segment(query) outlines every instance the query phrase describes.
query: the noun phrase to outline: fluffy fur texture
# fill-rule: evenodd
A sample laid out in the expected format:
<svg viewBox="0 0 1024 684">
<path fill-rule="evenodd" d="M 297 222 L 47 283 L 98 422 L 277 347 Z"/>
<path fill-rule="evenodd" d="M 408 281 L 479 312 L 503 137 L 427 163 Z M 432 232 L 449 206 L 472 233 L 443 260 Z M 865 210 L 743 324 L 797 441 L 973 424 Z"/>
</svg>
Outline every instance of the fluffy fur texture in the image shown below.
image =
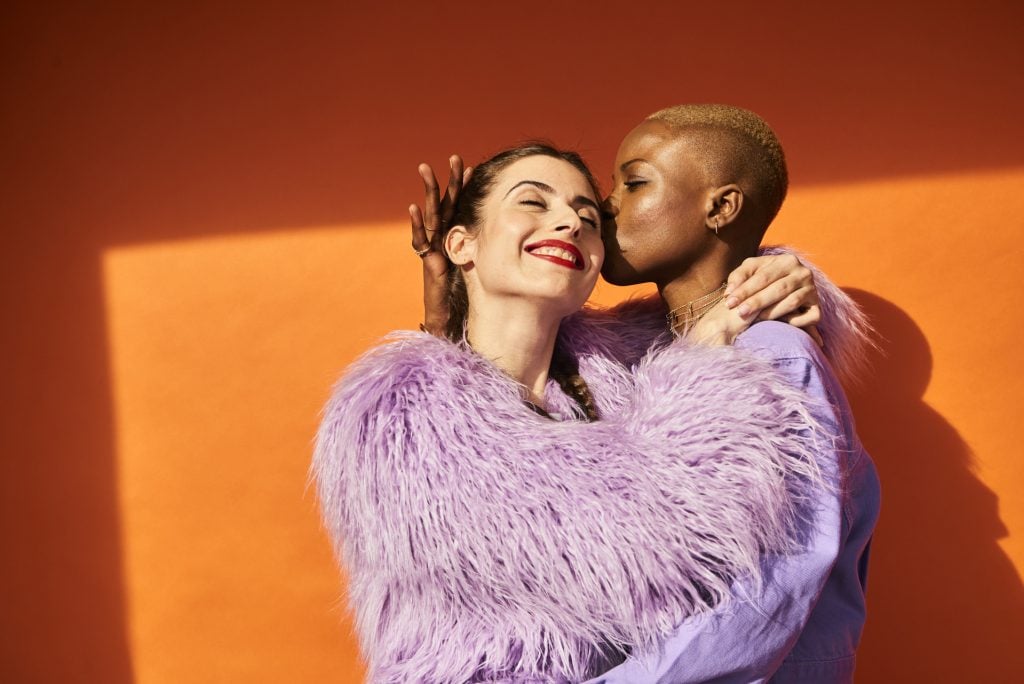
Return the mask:
<svg viewBox="0 0 1024 684">
<path fill-rule="evenodd" d="M 876 333 L 868 318 L 859 305 L 802 254 L 788 247 L 775 246 L 760 249 L 760 255 L 792 254 L 798 257 L 803 265 L 812 270 L 823 317 L 817 325 L 825 344 L 823 351 L 837 376 L 844 385 L 855 384 L 868 366 L 868 353 L 877 347 L 875 341 Z M 670 338 L 666 331 L 667 306 L 659 296 L 651 295 L 632 299 L 609 309 L 586 309 L 579 315 L 568 319 L 563 326 L 563 337 L 567 337 L 569 348 L 582 340 L 574 331 L 575 322 L 581 315 L 587 319 L 587 329 L 599 328 L 606 332 L 599 344 L 601 352 L 629 366 L 634 365 L 642 356 L 653 348 L 668 342 Z"/>
<path fill-rule="evenodd" d="M 745 574 L 758 582 L 761 553 L 789 549 L 811 488 L 822 486 L 813 456 L 824 436 L 811 419 L 804 395 L 778 380 L 769 366 L 730 348 L 692 348 L 680 340 L 642 359 L 631 373 L 610 358 L 637 357 L 648 337 L 614 324 L 604 316 L 577 316 L 562 330 L 595 397 L 602 420 L 595 423 L 549 421 L 524 406 L 521 387 L 469 349 L 419 333 L 397 333 L 356 362 L 334 390 L 318 434 L 313 466 L 326 524 L 345 566 L 362 649 L 374 682 L 577 682 L 606 669 L 626 652 L 651 648 L 681 620 L 725 598 L 732 578 Z M 574 406 L 552 381 L 546 389 L 550 409 L 571 416 Z"/>
</svg>

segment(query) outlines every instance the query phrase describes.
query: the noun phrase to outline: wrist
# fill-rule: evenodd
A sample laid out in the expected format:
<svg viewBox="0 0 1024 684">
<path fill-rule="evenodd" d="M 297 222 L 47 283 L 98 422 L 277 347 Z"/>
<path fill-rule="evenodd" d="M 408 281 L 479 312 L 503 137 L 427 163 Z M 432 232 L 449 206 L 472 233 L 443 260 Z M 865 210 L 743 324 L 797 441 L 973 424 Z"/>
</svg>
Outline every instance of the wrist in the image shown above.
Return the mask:
<svg viewBox="0 0 1024 684">
<path fill-rule="evenodd" d="M 730 344 L 732 336 L 728 326 L 721 320 L 717 318 L 704 318 L 695 323 L 684 335 L 691 342 L 705 346 L 724 346 Z"/>
<path fill-rule="evenodd" d="M 419 325 L 419 329 L 423 332 L 442 338 L 446 337 L 446 325 L 447 321 L 429 318 Z"/>
</svg>

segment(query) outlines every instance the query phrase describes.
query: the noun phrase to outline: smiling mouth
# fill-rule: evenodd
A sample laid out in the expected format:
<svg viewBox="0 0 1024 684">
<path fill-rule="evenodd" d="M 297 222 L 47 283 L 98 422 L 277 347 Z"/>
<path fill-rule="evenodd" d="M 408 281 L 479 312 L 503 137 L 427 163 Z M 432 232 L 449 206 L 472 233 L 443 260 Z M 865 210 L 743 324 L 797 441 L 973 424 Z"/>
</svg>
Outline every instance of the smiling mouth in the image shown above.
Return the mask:
<svg viewBox="0 0 1024 684">
<path fill-rule="evenodd" d="M 576 270 L 584 270 L 583 256 L 575 246 L 559 240 L 543 240 L 538 242 L 527 245 L 524 250 L 534 256 Z"/>
</svg>

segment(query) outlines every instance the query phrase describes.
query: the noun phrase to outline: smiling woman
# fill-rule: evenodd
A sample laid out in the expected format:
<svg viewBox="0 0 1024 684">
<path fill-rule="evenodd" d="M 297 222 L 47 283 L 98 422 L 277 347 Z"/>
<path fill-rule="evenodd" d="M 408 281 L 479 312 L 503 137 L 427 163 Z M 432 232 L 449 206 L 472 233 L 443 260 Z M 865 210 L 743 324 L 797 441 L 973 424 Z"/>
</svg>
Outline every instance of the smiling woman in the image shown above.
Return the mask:
<svg viewBox="0 0 1024 684">
<path fill-rule="evenodd" d="M 540 144 L 510 149 L 479 165 L 467 182 L 443 227 L 434 223 L 439 204 L 428 177 L 429 244 L 413 241 L 418 255 L 441 260 L 448 287 L 448 336 L 444 339 L 421 333 L 397 333 L 350 367 L 327 404 L 312 463 L 325 521 L 349 580 L 349 596 L 372 682 L 579 681 L 606 671 L 632 654 L 652 652 L 675 624 L 726 600 L 734 577 L 761 582 L 760 554 L 793 548 L 804 506 L 823 485 L 815 454 L 829 437 L 810 413 L 807 396 L 776 376 L 769 364 L 729 348 L 674 343 L 630 370 L 616 361 L 632 341 L 602 315 L 578 315 L 601 270 L 604 252 L 595 183 L 580 157 Z"/>
<path fill-rule="evenodd" d="M 588 391 L 578 375 L 568 370 L 563 354 L 554 352 L 559 322 L 583 306 L 595 286 L 604 258 L 596 182 L 580 156 L 541 144 L 530 144 L 504 151 L 479 166 L 463 190 L 456 212 L 439 237 L 451 265 L 448 282 L 450 295 L 447 336 L 455 342 L 467 337 L 477 352 L 490 359 L 529 391 L 528 400 L 536 406 L 544 408 L 544 386 L 549 375 L 580 404 L 591 419 L 595 417 Z M 515 340 L 516 354 L 507 354 L 508 340 Z M 551 359 L 557 356 L 553 374 Z"/>
</svg>

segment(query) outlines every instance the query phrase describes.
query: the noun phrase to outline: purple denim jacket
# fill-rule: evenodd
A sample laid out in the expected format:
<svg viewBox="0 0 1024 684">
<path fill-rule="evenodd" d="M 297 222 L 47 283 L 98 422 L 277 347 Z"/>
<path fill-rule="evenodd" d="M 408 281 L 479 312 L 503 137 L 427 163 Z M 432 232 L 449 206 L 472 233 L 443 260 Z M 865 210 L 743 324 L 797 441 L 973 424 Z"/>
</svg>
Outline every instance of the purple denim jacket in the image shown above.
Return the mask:
<svg viewBox="0 0 1024 684">
<path fill-rule="evenodd" d="M 833 495 L 822 495 L 801 552 L 784 556 L 767 556 L 763 560 L 765 582 L 762 590 L 755 594 L 742 582 L 736 582 L 733 600 L 681 623 L 654 654 L 637 654 L 587 684 L 684 684 L 702 682 L 727 684 L 804 682 L 826 684 L 852 681 L 856 653 L 865 620 L 865 593 L 868 553 L 880 503 L 880 487 L 874 464 L 856 436 L 852 415 L 841 387 L 817 346 L 802 331 L 781 322 L 756 323 L 736 343 L 771 362 L 789 381 L 821 401 L 817 417 L 841 436 L 833 451 L 819 460 L 836 489 Z"/>
</svg>

